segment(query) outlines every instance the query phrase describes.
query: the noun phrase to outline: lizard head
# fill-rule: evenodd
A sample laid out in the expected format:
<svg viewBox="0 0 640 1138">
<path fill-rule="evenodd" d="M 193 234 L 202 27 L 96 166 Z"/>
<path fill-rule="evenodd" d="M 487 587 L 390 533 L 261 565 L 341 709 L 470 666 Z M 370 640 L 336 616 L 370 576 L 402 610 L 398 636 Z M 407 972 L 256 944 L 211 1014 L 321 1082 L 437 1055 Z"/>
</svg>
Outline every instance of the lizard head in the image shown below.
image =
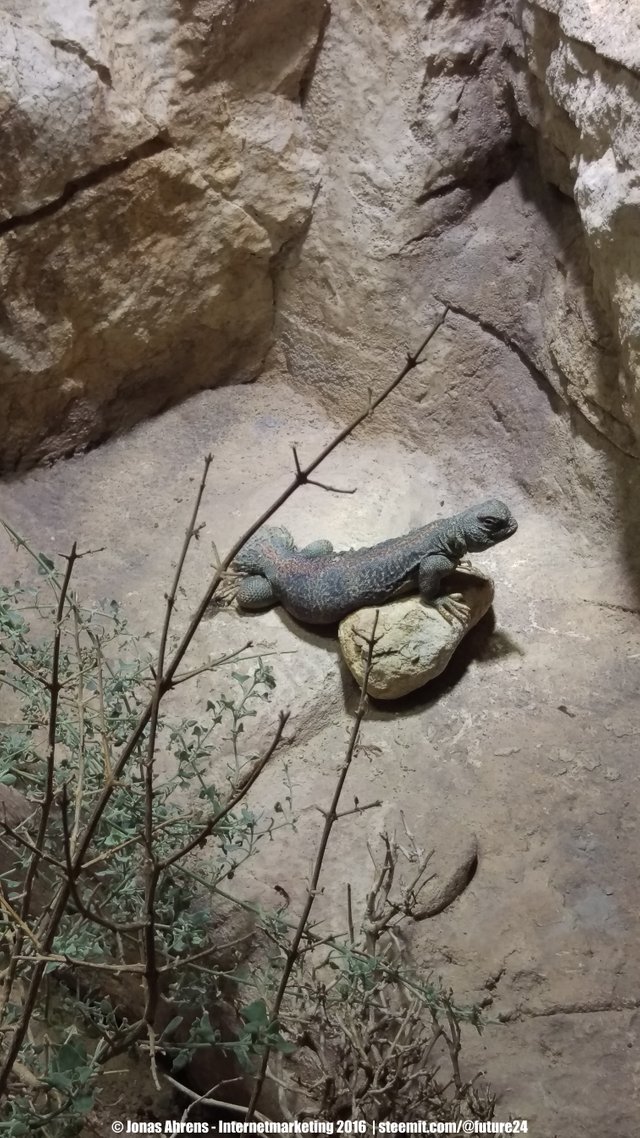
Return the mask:
<svg viewBox="0 0 640 1138">
<path fill-rule="evenodd" d="M 485 502 L 464 512 L 461 518 L 467 546 L 468 552 L 480 552 L 512 536 L 517 531 L 517 522 L 508 508 L 503 502 L 493 499 Z"/>
</svg>

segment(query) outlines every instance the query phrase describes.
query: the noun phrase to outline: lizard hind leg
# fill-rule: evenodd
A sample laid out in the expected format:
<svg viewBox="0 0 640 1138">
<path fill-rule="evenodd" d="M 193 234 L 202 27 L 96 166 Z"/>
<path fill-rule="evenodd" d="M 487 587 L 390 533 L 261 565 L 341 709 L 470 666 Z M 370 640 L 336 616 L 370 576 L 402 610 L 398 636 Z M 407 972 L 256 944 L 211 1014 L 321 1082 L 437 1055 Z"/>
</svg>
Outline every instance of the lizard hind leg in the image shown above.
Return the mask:
<svg viewBox="0 0 640 1138">
<path fill-rule="evenodd" d="M 323 539 L 318 539 L 299 550 L 300 555 L 311 559 L 332 554 L 334 550 L 333 544 L 329 540 Z"/>
<path fill-rule="evenodd" d="M 233 564 L 235 568 L 248 573 L 264 573 L 271 563 L 274 557 L 286 556 L 296 549 L 293 537 L 285 527 L 271 527 L 265 526 L 249 539 L 235 557 Z"/>
<path fill-rule="evenodd" d="M 245 578 L 238 587 L 236 595 L 238 603 L 242 608 L 253 610 L 265 609 L 276 603 L 277 599 L 271 584 L 265 577 L 258 575 L 252 575 Z"/>
</svg>

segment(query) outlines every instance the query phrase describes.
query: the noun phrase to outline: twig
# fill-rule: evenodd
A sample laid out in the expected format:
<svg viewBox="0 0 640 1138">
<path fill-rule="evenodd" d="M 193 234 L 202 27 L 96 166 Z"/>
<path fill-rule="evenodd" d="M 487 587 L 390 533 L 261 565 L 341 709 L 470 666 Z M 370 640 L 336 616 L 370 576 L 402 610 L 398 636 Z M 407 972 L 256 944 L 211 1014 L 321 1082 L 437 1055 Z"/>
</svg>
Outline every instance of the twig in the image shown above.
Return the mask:
<svg viewBox="0 0 640 1138">
<path fill-rule="evenodd" d="M 179 968 L 182 969 L 209 955 L 214 952 L 218 953 L 227 952 L 229 948 L 241 944 L 246 941 L 250 940 L 253 934 L 250 932 L 236 938 L 234 941 L 223 944 L 215 943 L 197 952 L 185 957 L 176 957 L 171 962 L 160 967 L 158 971 L 162 973 L 174 971 Z"/>
<path fill-rule="evenodd" d="M 352 419 L 321 451 L 312 461 L 295 473 L 295 477 L 233 545 L 213 576 L 174 652 L 164 675 L 158 678 L 158 689 L 162 695 L 169 690 L 181 663 L 204 617 L 207 613 L 225 572 L 246 543 L 276 512 L 306 478 L 392 393 L 408 373 L 418 365 L 423 351 L 445 320 L 449 309 L 445 306 L 416 352 L 407 355 L 406 362 L 396 377 L 374 398 L 369 397 L 366 408 Z M 111 797 L 115 783 L 122 774 L 135 751 L 151 718 L 153 707 L 153 699 L 144 709 L 113 767 L 111 779 L 107 782 L 86 823 L 74 855 L 74 872 L 80 871 L 103 813 Z M 33 968 L 22 1014 L 6 1052 L 0 1072 L 0 1098 L 5 1094 L 12 1069 L 24 1040 L 46 966 L 44 962 L 40 961 Z M 41 945 L 45 953 L 50 951 L 69 899 L 71 885 L 65 880 L 52 900 L 47 923 L 42 933 Z M 3 522 L 8 532 L 21 544 L 27 545 Z"/>
<path fill-rule="evenodd" d="M 145 920 L 142 932 L 143 960 L 145 967 L 146 1001 L 143 1019 L 151 1033 L 159 997 L 159 983 L 155 924 L 156 892 L 162 869 L 154 854 L 154 765 L 160 703 L 165 690 L 164 685 L 165 660 L 170 626 L 179 586 L 187 554 L 192 541 L 197 535 L 196 523 L 212 458 L 210 453 L 205 459 L 203 472 L 196 496 L 191 518 L 185 534 L 171 589 L 166 599 L 165 613 L 158 655 L 156 680 L 150 709 L 148 738 L 146 759 L 143 764 L 145 808 L 144 823 L 144 840 L 146 852 L 145 867 Z"/>
<path fill-rule="evenodd" d="M 348 925 L 349 941 L 352 947 L 355 943 L 355 936 L 353 916 L 352 897 L 352 891 L 351 884 L 347 882 L 347 913 Z"/>
<path fill-rule="evenodd" d="M 190 1088 L 176 1080 L 175 1078 L 165 1073 L 164 1076 L 165 1080 L 187 1097 L 193 1100 L 191 1106 L 186 1108 L 182 1115 L 181 1122 L 185 1121 L 189 1112 L 194 1106 L 199 1104 L 221 1108 L 228 1110 L 232 1112 L 244 1115 L 246 1114 L 246 1107 L 223 1100 L 209 1097 L 208 1094 L 203 1095 L 199 1095 Z M 266 1122 L 271 1121 L 264 1115 L 256 1111 L 254 1115 L 259 1121 Z"/>
<path fill-rule="evenodd" d="M 0 887 L 0 906 L 7 914 L 11 920 L 33 944 L 39 952 L 40 946 L 31 929 L 11 905 L 4 895 Z M 17 958 L 14 950 L 12 953 L 12 961 Z"/>
<path fill-rule="evenodd" d="M 244 646 L 224 655 L 209 663 L 174 676 L 173 683 L 174 688 L 178 685 L 198 676 L 206 672 L 211 671 L 220 666 L 233 660 L 237 660 L 241 653 L 247 650 L 253 646 L 253 641 L 248 641 Z M 240 662 L 244 662 L 245 659 L 250 659 L 261 658 L 256 656 L 244 657 Z M 265 655 L 268 653 L 263 653 L 260 655 Z"/>
<path fill-rule="evenodd" d="M 337 815 L 337 820 L 341 819 L 354 814 L 360 814 L 374 808 L 378 808 L 382 806 L 382 801 L 378 799 L 369 803 L 360 805 L 357 801 L 354 807 L 340 812 Z M 313 808 L 319 811 L 324 816 L 326 816 L 326 812 L 323 808 L 314 803 Z"/>
<path fill-rule="evenodd" d="M 150 1068 L 155 1088 L 159 1093 L 162 1089 L 159 1081 L 158 1074 L 156 1056 L 156 1037 L 154 1029 L 151 1023 L 147 1023 L 148 1042 L 149 1050 Z M 146 969 L 145 974 L 146 977 Z"/>
<path fill-rule="evenodd" d="M 362 682 L 360 696 L 344 760 L 340 769 L 330 808 L 326 815 L 304 906 L 286 956 L 284 967 L 270 1016 L 271 1023 L 276 1025 L 289 980 L 297 958 L 300 944 L 314 903 L 327 847 L 337 816 L 337 808 L 353 758 L 361 726 L 368 705 L 367 687 L 372 664 L 379 610 L 376 609 L 369 641 L 369 647 Z M 252 1119 L 264 1083 L 271 1051 L 270 1043 L 266 1043 L 264 1049 L 260 1068 L 247 1110 L 246 1121 Z"/>
<path fill-rule="evenodd" d="M 77 700 L 78 710 L 78 741 L 77 745 L 78 759 L 78 772 L 74 806 L 74 821 L 70 841 L 70 849 L 72 854 L 75 848 L 80 826 L 85 774 L 85 726 L 84 703 L 84 672 L 80 636 L 80 624 L 77 604 L 73 604 L 74 635 L 76 654 L 79 663 Z"/>
<path fill-rule="evenodd" d="M 0 825 L 2 825 L 6 833 L 11 837 L 13 841 L 21 845 L 33 853 L 39 853 L 42 859 L 51 865 L 58 869 L 64 869 L 65 867 L 63 862 L 56 858 L 47 851 L 39 850 L 33 841 L 21 833 L 3 819 L 0 819 Z M 2 841 L 5 847 L 13 852 L 11 845 L 7 842 Z"/>
<path fill-rule="evenodd" d="M 182 847 L 158 864 L 162 872 L 181 859 L 195 848 L 202 845 L 220 823 L 237 805 L 260 775 L 272 756 L 280 742 L 284 728 L 289 718 L 289 712 L 280 712 L 278 726 L 271 742 L 265 753 L 241 779 L 239 784 L 223 807 L 214 814 L 194 837 Z"/>
<path fill-rule="evenodd" d="M 112 766 L 107 729 L 104 692 L 104 679 L 103 672 L 104 662 L 100 640 L 96 638 L 94 642 L 96 653 L 96 663 L 98 698 L 98 711 L 100 727 L 100 743 L 103 756 L 105 784 L 110 784 L 112 780 Z"/>
<path fill-rule="evenodd" d="M 54 797 L 55 763 L 58 705 L 61 685 L 59 678 L 63 615 L 74 565 L 78 557 L 75 541 L 67 560 L 66 570 L 58 597 L 55 621 L 51 678 L 47 685 L 50 695 L 47 741 L 46 776 L 43 800 L 40 809 L 40 819 L 33 852 L 26 875 L 20 916 L 23 924 L 28 925 L 33 890 L 45 847 L 48 823 Z M 4 1012 L 8 1004 L 16 974 L 17 963 L 15 958 L 22 950 L 23 934 L 20 930 L 17 935 L 13 953 L 7 969 L 0 1014 Z M 9 1050 L 13 1052 L 16 1037 L 23 1039 L 29 1024 L 37 996 L 37 989 L 33 992 L 30 986 L 21 1017 Z M 0 1073 L 0 1095 L 2 1094 L 11 1070 L 10 1066 L 4 1079 L 4 1070 Z M 47 952 L 51 945 L 43 942 L 40 946 Z M 19 1047 L 13 1056 L 12 1063 L 18 1055 Z"/>
<path fill-rule="evenodd" d="M 119 963 L 115 964 L 103 963 L 80 958 L 75 958 L 66 954 L 53 954 L 45 955 L 37 952 L 37 955 L 19 956 L 18 960 L 22 962 L 32 962 L 35 958 L 45 963 L 51 963 L 74 969 L 88 969 L 111 973 L 115 975 L 124 972 L 143 974 L 145 967 L 141 964 L 131 964 Z"/>
<path fill-rule="evenodd" d="M 50 701 L 46 764 L 46 779 L 39 826 L 35 842 L 37 849 L 31 860 L 26 877 L 22 916 L 24 920 L 28 920 L 32 890 L 38 870 L 45 843 L 48 823 L 54 796 L 55 762 L 58 704 L 60 688 L 59 674 L 62 631 L 62 623 L 67 595 L 75 562 L 78 558 L 76 542 L 74 542 L 67 560 L 67 565 L 60 592 L 56 611 L 51 680 L 49 685 Z"/>
<path fill-rule="evenodd" d="M 68 815 L 68 790 L 65 782 L 60 795 L 60 808 L 63 836 L 63 846 L 65 857 L 66 880 L 69 886 L 70 896 L 74 904 L 82 916 L 89 921 L 107 929 L 113 933 L 125 933 L 140 932 L 145 928 L 146 920 L 142 920 L 122 923 L 105 918 L 81 899 L 77 885 L 77 879 L 78 873 L 73 863 L 73 854 Z M 93 892 L 92 897 L 100 887 L 99 881 Z"/>
<path fill-rule="evenodd" d="M 309 478 L 300 465 L 296 446 L 293 444 L 292 449 L 296 473 L 300 485 L 307 484 L 316 486 L 329 492 L 344 494 L 355 494 L 356 488 L 347 489 L 335 487 L 319 481 Z"/>
</svg>

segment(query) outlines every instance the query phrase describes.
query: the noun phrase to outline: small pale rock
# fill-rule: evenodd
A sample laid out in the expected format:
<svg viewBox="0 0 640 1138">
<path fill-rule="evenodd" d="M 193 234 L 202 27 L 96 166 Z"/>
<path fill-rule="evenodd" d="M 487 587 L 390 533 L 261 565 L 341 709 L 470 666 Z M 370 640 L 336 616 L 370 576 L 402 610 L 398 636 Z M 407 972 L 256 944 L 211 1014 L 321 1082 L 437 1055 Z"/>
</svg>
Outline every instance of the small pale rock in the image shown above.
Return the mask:
<svg viewBox="0 0 640 1138">
<path fill-rule="evenodd" d="M 470 614 L 463 621 L 453 618 L 450 624 L 433 606 L 424 603 L 417 595 L 380 606 L 372 664 L 367 691 L 376 699 L 394 699 L 407 695 L 442 673 L 465 634 L 474 627 L 490 608 L 494 597 L 493 580 L 475 571 L 459 572 L 452 576 L 452 593 L 461 594 Z M 362 680 L 376 608 L 370 607 L 355 611 L 342 621 L 339 628 L 339 641 L 343 657 L 359 684 Z"/>
</svg>

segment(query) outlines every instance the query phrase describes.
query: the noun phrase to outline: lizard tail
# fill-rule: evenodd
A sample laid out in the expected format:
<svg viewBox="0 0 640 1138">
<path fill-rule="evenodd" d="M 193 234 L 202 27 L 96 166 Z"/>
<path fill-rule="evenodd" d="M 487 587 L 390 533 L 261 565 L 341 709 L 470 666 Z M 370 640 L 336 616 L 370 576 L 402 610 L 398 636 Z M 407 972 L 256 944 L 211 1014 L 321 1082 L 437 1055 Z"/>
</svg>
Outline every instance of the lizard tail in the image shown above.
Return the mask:
<svg viewBox="0 0 640 1138">
<path fill-rule="evenodd" d="M 234 565 L 237 569 L 251 573 L 264 573 L 278 556 L 287 555 L 296 549 L 293 537 L 285 527 L 264 527 L 251 537 L 234 559 Z"/>
</svg>

